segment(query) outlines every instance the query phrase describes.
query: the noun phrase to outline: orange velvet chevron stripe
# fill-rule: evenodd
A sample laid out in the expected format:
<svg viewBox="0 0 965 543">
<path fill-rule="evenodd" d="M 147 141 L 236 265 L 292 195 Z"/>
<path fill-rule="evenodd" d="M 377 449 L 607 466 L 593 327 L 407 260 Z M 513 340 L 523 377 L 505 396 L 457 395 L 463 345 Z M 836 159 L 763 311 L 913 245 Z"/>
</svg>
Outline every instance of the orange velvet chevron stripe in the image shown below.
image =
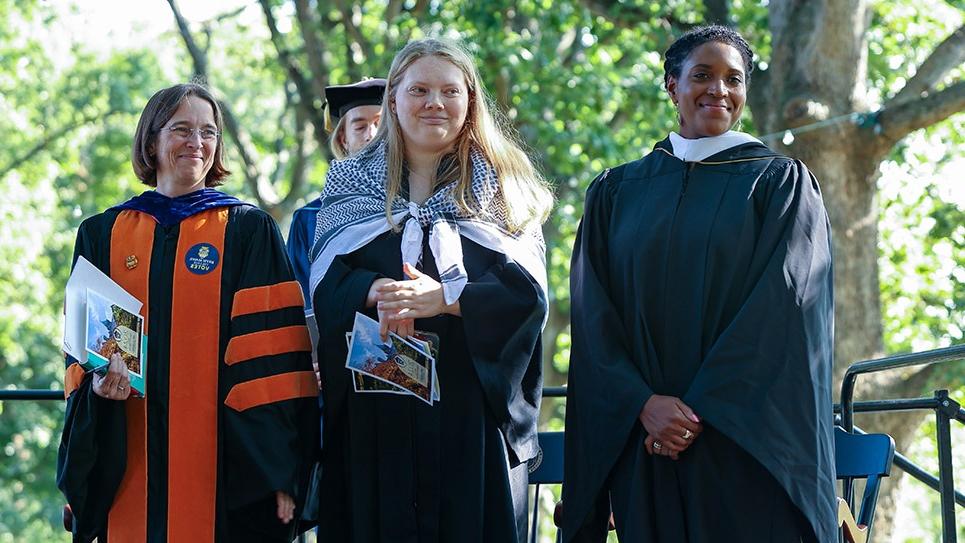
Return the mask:
<svg viewBox="0 0 965 543">
<path fill-rule="evenodd" d="M 270 285 L 239 290 L 235 293 L 232 308 L 231 318 L 254 313 L 270 311 L 290 307 L 297 307 L 302 308 L 304 304 L 301 288 L 297 281 L 289 281 Z"/>
<path fill-rule="evenodd" d="M 307 327 L 303 325 L 295 325 L 256 332 L 234 337 L 229 341 L 225 355 L 225 364 L 230 365 L 260 357 L 299 351 L 311 352 L 312 347 Z"/>
<path fill-rule="evenodd" d="M 71 393 L 79 387 L 85 374 L 85 371 L 79 363 L 74 362 L 69 365 L 65 373 L 65 399 L 70 396 Z"/>
<path fill-rule="evenodd" d="M 317 382 L 313 371 L 297 371 L 264 377 L 247 381 L 234 385 L 225 399 L 225 405 L 239 412 L 262 405 L 297 398 L 309 398 L 318 396 Z"/>
</svg>

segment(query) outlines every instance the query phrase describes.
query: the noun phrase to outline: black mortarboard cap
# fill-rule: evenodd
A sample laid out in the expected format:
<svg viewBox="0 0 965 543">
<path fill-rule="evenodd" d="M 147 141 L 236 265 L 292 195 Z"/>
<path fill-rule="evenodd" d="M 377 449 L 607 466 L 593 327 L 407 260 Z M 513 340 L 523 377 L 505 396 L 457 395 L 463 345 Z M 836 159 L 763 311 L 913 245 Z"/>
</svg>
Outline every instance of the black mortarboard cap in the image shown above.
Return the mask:
<svg viewBox="0 0 965 543">
<path fill-rule="evenodd" d="M 387 83 L 385 79 L 377 78 L 369 79 L 348 85 L 329 86 L 325 88 L 326 106 L 326 129 L 332 132 L 342 116 L 353 108 L 365 105 L 381 105 Z"/>
</svg>

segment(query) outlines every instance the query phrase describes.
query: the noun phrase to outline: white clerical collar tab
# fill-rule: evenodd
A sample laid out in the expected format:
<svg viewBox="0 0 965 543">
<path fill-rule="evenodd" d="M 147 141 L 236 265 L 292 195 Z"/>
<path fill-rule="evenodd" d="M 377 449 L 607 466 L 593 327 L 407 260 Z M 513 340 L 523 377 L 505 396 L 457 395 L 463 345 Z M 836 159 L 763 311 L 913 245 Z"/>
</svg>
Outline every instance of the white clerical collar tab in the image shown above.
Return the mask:
<svg viewBox="0 0 965 543">
<path fill-rule="evenodd" d="M 734 131 L 729 131 L 721 135 L 696 139 L 687 139 L 672 131 L 669 136 L 674 156 L 686 162 L 692 162 L 699 161 L 725 150 L 747 143 L 755 142 L 762 143 L 758 139 L 745 133 Z"/>
</svg>

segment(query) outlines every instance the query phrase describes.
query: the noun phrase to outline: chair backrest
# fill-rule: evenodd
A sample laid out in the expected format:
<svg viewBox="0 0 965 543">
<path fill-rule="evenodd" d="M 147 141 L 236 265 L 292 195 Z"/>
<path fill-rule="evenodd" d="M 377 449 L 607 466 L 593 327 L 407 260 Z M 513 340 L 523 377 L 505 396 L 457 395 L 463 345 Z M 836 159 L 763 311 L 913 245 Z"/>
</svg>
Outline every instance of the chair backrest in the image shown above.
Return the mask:
<svg viewBox="0 0 965 543">
<path fill-rule="evenodd" d="M 850 484 L 853 478 L 863 478 L 867 480 L 858 515 L 856 519 L 858 523 L 868 526 L 869 532 L 872 525 L 880 483 L 880 477 L 889 477 L 894 455 L 894 440 L 886 434 L 851 434 L 839 427 L 835 427 L 835 459 L 837 479 L 845 479 L 845 485 Z"/>
<path fill-rule="evenodd" d="M 529 483 L 538 485 L 545 484 L 561 484 L 563 480 L 563 432 L 539 432 L 538 439 L 540 450 L 535 469 L 529 475 Z"/>
<path fill-rule="evenodd" d="M 564 432 L 538 432 L 538 440 L 540 451 L 536 459 L 532 461 L 529 476 L 529 483 L 535 486 L 534 502 L 531 521 L 529 543 L 536 543 L 539 525 L 540 484 L 561 484 L 563 480 L 563 464 Z M 557 530 L 557 541 L 560 541 L 561 535 Z"/>
</svg>

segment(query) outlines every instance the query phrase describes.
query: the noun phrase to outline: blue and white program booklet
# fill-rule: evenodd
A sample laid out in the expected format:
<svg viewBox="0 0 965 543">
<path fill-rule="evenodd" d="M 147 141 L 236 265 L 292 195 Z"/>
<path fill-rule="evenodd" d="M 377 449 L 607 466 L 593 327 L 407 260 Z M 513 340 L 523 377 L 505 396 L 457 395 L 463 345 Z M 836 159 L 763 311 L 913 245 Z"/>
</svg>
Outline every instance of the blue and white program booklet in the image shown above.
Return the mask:
<svg viewBox="0 0 965 543">
<path fill-rule="evenodd" d="M 118 353 L 128 370 L 132 393 L 143 397 L 145 393 L 145 374 L 147 359 L 147 338 L 143 330 L 143 318 L 138 314 L 132 313 L 93 290 L 88 288 L 87 293 L 86 345 L 87 361 L 81 365 L 87 370 L 101 373 L 105 372 L 112 356 Z"/>
<path fill-rule="evenodd" d="M 144 379 L 147 365 L 147 341 L 141 313 L 143 303 L 124 289 L 82 256 L 76 262 L 66 286 L 65 301 L 65 326 L 62 347 L 65 354 L 75 360 L 87 371 L 104 372 L 112 354 L 118 353 L 128 366 L 133 394 L 143 396 L 145 389 Z"/>
<path fill-rule="evenodd" d="M 428 347 L 429 342 L 416 339 L 410 341 L 393 333 L 389 334 L 388 342 L 381 340 L 378 322 L 357 312 L 349 344 L 346 367 L 354 372 L 355 392 L 376 392 L 413 395 L 430 405 L 439 399 L 438 385 L 436 381 L 435 358 Z M 377 381 L 389 386 L 372 385 L 372 380 Z"/>
</svg>

